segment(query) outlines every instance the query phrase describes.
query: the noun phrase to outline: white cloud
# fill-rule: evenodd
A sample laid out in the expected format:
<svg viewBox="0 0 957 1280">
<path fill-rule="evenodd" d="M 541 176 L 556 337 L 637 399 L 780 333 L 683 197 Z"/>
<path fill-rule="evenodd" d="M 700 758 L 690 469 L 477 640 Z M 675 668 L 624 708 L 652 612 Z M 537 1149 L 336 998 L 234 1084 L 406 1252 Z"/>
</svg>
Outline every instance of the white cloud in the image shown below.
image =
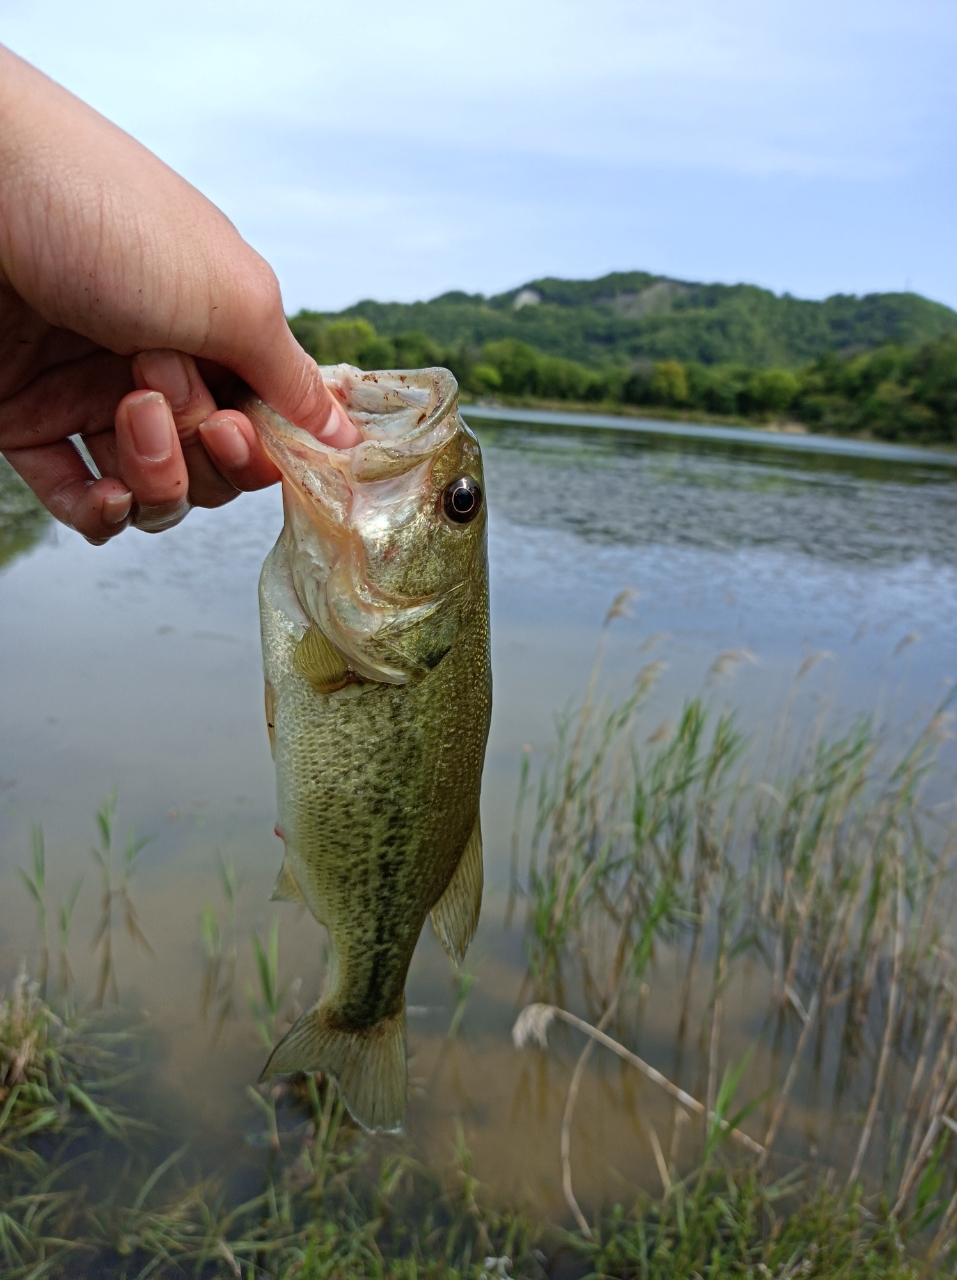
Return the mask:
<svg viewBox="0 0 957 1280">
<path fill-rule="evenodd" d="M 136 135 L 216 199 L 259 246 L 300 265 L 335 258 L 329 296 L 345 302 L 374 262 L 379 282 L 356 292 L 427 292 L 436 280 L 492 287 L 547 269 L 568 274 L 584 261 L 663 267 L 647 255 L 688 219 L 668 193 L 737 182 L 744 237 L 735 274 L 752 277 L 776 245 L 782 268 L 771 274 L 800 291 L 829 274 L 838 288 L 860 272 L 853 255 L 875 245 L 874 277 L 914 255 L 930 262 L 932 245 L 913 246 L 921 217 L 905 189 L 923 187 L 934 226 L 953 203 L 957 20 L 953 5 L 932 0 L 625 0 L 407 0 L 368 0 L 360 7 L 320 0 L 169 0 L 161 6 L 102 0 L 96 4 L 7 0 L 0 21 L 0 38 Z M 834 202 L 834 234 L 812 243 L 801 235 L 801 203 L 810 199 Z M 783 244 L 754 218 L 753 206 L 772 190 L 791 194 Z M 696 262 L 713 237 L 705 208 L 687 230 L 685 259 Z M 938 292 L 957 298 L 957 275 L 938 244 Z M 637 226 L 661 228 L 658 242 L 628 234 Z M 849 228 L 863 218 L 885 229 L 861 228 L 856 250 Z M 819 209 L 804 208 L 804 223 L 820 228 Z M 299 296 L 299 278 L 283 283 Z"/>
</svg>

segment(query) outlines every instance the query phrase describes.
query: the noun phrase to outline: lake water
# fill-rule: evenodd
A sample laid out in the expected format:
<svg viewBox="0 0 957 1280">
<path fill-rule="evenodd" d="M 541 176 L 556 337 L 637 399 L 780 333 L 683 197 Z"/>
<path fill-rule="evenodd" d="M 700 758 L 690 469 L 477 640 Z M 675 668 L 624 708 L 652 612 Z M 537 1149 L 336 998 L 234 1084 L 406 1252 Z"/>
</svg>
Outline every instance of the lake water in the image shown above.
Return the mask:
<svg viewBox="0 0 957 1280">
<path fill-rule="evenodd" d="M 430 929 L 423 934 L 408 983 L 411 1098 L 407 1142 L 434 1162 L 447 1161 L 460 1122 L 480 1177 L 500 1195 L 521 1196 L 562 1214 L 557 1142 L 571 1055 L 559 1035 L 549 1061 L 515 1052 L 508 1035 L 523 998 L 524 946 L 520 926 L 504 927 L 510 835 L 519 761 L 527 743 L 538 761 L 553 738 L 555 714 L 582 696 L 608 604 L 626 586 L 638 592 L 631 616 L 614 620 L 602 678 L 609 693 L 624 689 L 649 660 L 666 664 L 644 713 L 649 733 L 701 690 L 716 706 L 734 705 L 758 745 L 773 731 L 806 658 L 823 656 L 801 681 L 791 720 L 796 741 L 816 718 L 845 724 L 861 711 L 877 711 L 889 737 L 901 739 L 933 711 L 957 675 L 957 470 L 944 461 L 835 455 L 645 432 L 475 420 L 485 453 L 490 522 L 495 703 L 483 800 L 487 885 L 482 924 L 466 965 L 474 980 L 456 1038 L 446 1036 L 460 989 Z M 119 827 L 148 837 L 131 890 L 152 955 L 117 941 L 120 997 L 153 1027 L 143 1087 L 208 1164 L 256 1171 L 258 1119 L 246 1093 L 265 1059 L 246 998 L 254 967 L 250 938 L 280 919 L 280 972 L 296 986 L 287 1003 L 311 1004 L 322 982 L 320 929 L 293 908 L 268 904 L 282 848 L 274 836 L 274 777 L 264 727 L 256 587 L 259 568 L 281 525 L 279 494 L 249 495 L 219 512 L 194 512 L 182 526 L 157 538 L 130 532 L 105 548 L 92 548 L 69 531 L 51 526 L 31 548 L 16 540 L 0 573 L 0 669 L 4 699 L 0 743 L 0 980 L 7 981 L 22 956 L 38 963 L 32 906 L 15 872 L 28 864 L 31 822 L 43 823 L 53 908 L 84 873 L 69 955 L 81 990 L 93 990 L 96 960 L 89 947 L 98 912 L 98 876 L 90 854 L 97 804 L 116 785 Z M 581 1160 L 575 1179 L 583 1202 L 622 1192 L 622 1180 L 646 1181 L 650 1158 L 642 1127 L 661 1099 L 595 1056 L 579 1109 Z M 237 972 L 232 1011 L 213 1045 L 213 1013 L 200 1010 L 205 954 L 199 926 L 203 907 L 212 903 L 225 934 L 229 913 L 218 879 L 218 858 L 235 867 Z M 646 1017 L 641 1050 L 653 1061 L 668 1062 L 669 979 L 660 974 Z M 956 760 L 948 747 L 936 785 L 943 795 L 952 790 Z"/>
</svg>

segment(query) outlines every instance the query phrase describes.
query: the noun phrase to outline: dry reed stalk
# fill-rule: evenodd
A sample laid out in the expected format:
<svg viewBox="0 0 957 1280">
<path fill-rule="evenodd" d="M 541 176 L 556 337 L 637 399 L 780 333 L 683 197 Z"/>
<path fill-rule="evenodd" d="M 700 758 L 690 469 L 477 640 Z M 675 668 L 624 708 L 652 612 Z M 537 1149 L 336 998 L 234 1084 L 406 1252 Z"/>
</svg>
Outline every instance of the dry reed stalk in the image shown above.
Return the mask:
<svg viewBox="0 0 957 1280">
<path fill-rule="evenodd" d="M 942 902 L 940 891 L 945 876 L 952 872 L 955 843 L 953 828 L 951 828 L 951 835 L 936 861 L 934 871 L 924 891 L 924 900 L 920 921 L 916 930 L 912 954 L 916 957 L 926 955 L 930 949 L 930 935 L 933 924 L 953 917 L 953 891 L 949 894 L 950 902 Z"/>
<path fill-rule="evenodd" d="M 903 871 L 898 837 L 896 915 L 893 967 L 884 1032 L 879 1060 L 870 1102 L 852 1167 L 845 1185 L 845 1195 L 849 1193 L 856 1181 L 870 1141 L 891 1050 L 891 1043 L 896 1022 L 902 957 L 904 947 L 903 926 L 904 902 Z"/>
<path fill-rule="evenodd" d="M 571 1124 L 584 1071 L 594 1045 L 594 1040 L 589 1039 L 578 1059 L 569 1085 L 561 1128 L 560 1150 L 563 1192 L 567 1203 L 581 1231 L 588 1239 L 592 1239 L 591 1231 L 574 1194 L 570 1155 Z M 606 1007 L 598 1023 L 597 1029 L 603 1033 L 618 1007 L 621 994 L 625 952 L 631 913 L 624 909 L 615 945 L 612 978 L 609 992 L 606 997 Z M 626 893 L 629 893 L 636 874 L 633 868 L 626 883 Z"/>
<path fill-rule="evenodd" d="M 955 1191 L 942 1217 L 940 1225 L 927 1250 L 927 1261 L 931 1264 L 944 1246 L 957 1218 L 957 1191 Z"/>
<path fill-rule="evenodd" d="M 928 1086 L 923 1093 L 904 1167 L 908 1166 L 914 1157 L 919 1139 L 920 1130 L 934 1109 L 934 1100 L 940 1096 L 941 1083 L 945 1076 L 945 1066 L 949 1064 L 950 1045 L 954 1031 L 957 1026 L 957 1002 L 952 1007 L 950 1021 L 942 1036 L 932 1068 Z"/>
<path fill-rule="evenodd" d="M 793 982 L 806 926 L 810 913 L 821 865 L 828 842 L 819 838 L 811 859 L 811 876 L 797 910 L 797 920 L 787 967 L 782 982 L 777 992 L 777 1003 L 783 1006 L 787 999 L 787 989 Z M 811 807 L 811 796 L 805 802 L 791 846 L 793 854 L 800 852 L 801 839 L 807 816 Z M 783 917 L 782 919 L 782 939 L 783 937 Z M 789 866 L 788 873 L 793 869 Z"/>
<path fill-rule="evenodd" d="M 784 959 L 786 924 L 786 917 L 789 899 L 792 895 L 792 881 L 794 877 L 793 863 L 789 863 L 785 870 L 782 881 L 781 896 L 778 906 L 776 924 L 775 961 L 772 983 L 772 1005 L 782 1005 L 784 998 L 784 981 L 785 963 Z"/>
<path fill-rule="evenodd" d="M 812 857 L 809 882 L 806 887 L 798 909 L 798 915 L 787 968 L 784 975 L 780 996 L 782 1007 L 788 996 L 788 989 L 792 987 L 805 932 L 810 916 L 810 912 L 823 863 L 833 847 L 833 826 L 827 838 L 819 838 Z"/>
<path fill-rule="evenodd" d="M 840 908 L 833 924 L 823 960 L 818 986 L 807 1009 L 808 1016 L 800 1034 L 764 1139 L 764 1150 L 758 1167 L 763 1170 L 778 1131 L 790 1093 L 796 1078 L 805 1045 L 818 1013 L 822 996 L 831 968 L 839 952 L 847 923 L 852 919 L 862 894 L 865 881 L 865 869 L 861 868 L 860 882 L 853 898 L 847 898 Z"/>
<path fill-rule="evenodd" d="M 712 1014 L 710 1035 L 706 1105 L 708 1118 L 714 1111 L 718 1085 L 717 1078 L 721 1026 L 723 1014 L 723 999 L 722 994 L 726 969 L 726 928 L 722 927 L 714 979 Z M 724 914 L 722 905 L 719 913 Z M 708 1122 L 706 1118 L 706 1138 Z"/>
<path fill-rule="evenodd" d="M 900 1115 L 902 1122 L 900 1134 L 897 1144 L 897 1155 L 900 1156 L 906 1129 L 906 1119 L 912 1112 L 919 1088 L 922 1082 L 927 1065 L 934 1032 L 939 1024 L 937 1014 L 936 1002 L 931 1002 L 920 1047 L 908 1090 Z M 931 985 L 932 991 L 942 985 L 941 976 L 935 968 Z"/>
<path fill-rule="evenodd" d="M 707 904 L 712 886 L 717 874 L 717 866 L 711 863 L 705 865 L 696 879 L 694 905 L 693 909 L 695 921 L 691 948 L 682 989 L 681 1012 L 677 1037 L 679 1044 L 683 1043 L 694 976 L 707 922 Z M 730 812 L 718 847 L 727 849 L 733 820 Z M 732 804 L 732 811 L 739 798 L 737 795 Z"/>
<path fill-rule="evenodd" d="M 672 1183 L 668 1168 L 665 1161 L 663 1152 L 654 1126 L 649 1124 L 649 1136 L 656 1164 L 662 1183 L 665 1199 L 670 1195 Z"/>
<path fill-rule="evenodd" d="M 564 771 L 565 783 L 562 803 L 554 820 L 547 858 L 551 864 L 563 837 L 564 823 L 571 806 L 574 780 L 577 776 L 580 756 L 587 728 L 591 720 L 595 694 L 607 643 L 608 630 L 613 619 L 620 616 L 627 616 L 628 605 L 638 594 L 633 588 L 626 588 L 617 594 L 605 617 L 569 757 Z"/>
<path fill-rule="evenodd" d="M 679 1022 L 676 1037 L 675 1074 L 678 1074 L 686 1033 L 694 977 L 707 920 L 706 904 L 707 900 L 707 892 L 703 891 L 699 909 L 696 913 L 696 918 L 693 939 L 684 981 L 682 987 Z M 713 877 L 714 871 L 709 875 Z"/>
<path fill-rule="evenodd" d="M 598 1028 L 557 1006 L 539 1003 L 527 1006 L 520 1014 L 513 1028 L 513 1040 L 517 1048 L 521 1048 L 531 1039 L 535 1038 L 543 1048 L 547 1048 L 547 1026 L 555 1016 L 577 1028 L 630 1063 L 684 1106 L 698 1114 L 707 1114 L 706 1106 L 674 1084 L 661 1073 Z M 731 1126 L 712 1112 L 707 1118 L 717 1122 L 724 1131 L 758 1155 L 766 1154 L 764 1147 L 744 1132 Z"/>
<path fill-rule="evenodd" d="M 903 1188 L 906 1180 L 906 1171 L 911 1168 L 917 1157 L 917 1145 L 920 1141 L 921 1128 L 929 1114 L 935 1110 L 934 1101 L 939 1101 L 942 1096 L 940 1089 L 940 1081 L 944 1075 L 944 1065 L 952 1072 L 954 1068 L 954 1061 L 951 1049 L 954 1033 L 957 1028 L 957 1001 L 953 1001 L 951 1008 L 951 1017 L 940 1042 L 930 1075 L 930 1081 L 921 1099 L 921 1103 L 916 1119 L 913 1123 L 910 1146 L 908 1146 L 899 1187 Z M 902 1192 L 898 1192 L 898 1203 L 901 1203 Z"/>
<path fill-rule="evenodd" d="M 673 1181 L 677 1175 L 677 1164 L 682 1130 L 685 1124 L 689 1123 L 690 1118 L 685 1110 L 680 1106 L 676 1104 L 674 1110 L 674 1117 L 668 1164 L 669 1174 Z"/>
<path fill-rule="evenodd" d="M 857 993 L 854 1010 L 849 1012 L 852 1019 L 860 1024 L 865 1023 L 867 1016 L 867 1008 L 881 957 L 884 928 L 886 923 L 887 903 L 883 898 L 867 931 L 868 951 L 861 983 Z"/>
<path fill-rule="evenodd" d="M 951 1110 L 957 1098 L 957 1091 L 942 1092 L 937 1097 L 927 1129 L 913 1162 L 906 1168 L 899 1184 L 898 1196 L 892 1211 L 892 1217 L 898 1217 L 906 1202 L 925 1164 L 930 1157 L 941 1126 L 941 1116 Z M 948 1078 L 950 1084 L 957 1075 L 957 1070 L 952 1070 Z"/>
<path fill-rule="evenodd" d="M 593 1239 L 593 1234 L 578 1203 L 573 1191 L 570 1151 L 571 1123 L 583 1074 L 594 1045 L 594 1040 L 589 1039 L 584 1047 L 576 1063 L 569 1086 L 562 1120 L 560 1149 L 562 1173 L 562 1186 L 566 1201 L 583 1235 L 589 1240 Z M 618 1004 L 618 993 L 605 1010 L 598 1025 L 598 1029 L 603 1031 L 610 1021 Z"/>
<path fill-rule="evenodd" d="M 518 875 L 519 867 L 519 850 L 524 808 L 527 795 L 532 749 L 531 744 L 525 743 L 522 748 L 522 759 L 518 794 L 513 819 L 510 848 L 509 893 L 506 908 L 504 923 L 506 928 L 510 927 L 516 899 L 520 890 Z"/>
</svg>

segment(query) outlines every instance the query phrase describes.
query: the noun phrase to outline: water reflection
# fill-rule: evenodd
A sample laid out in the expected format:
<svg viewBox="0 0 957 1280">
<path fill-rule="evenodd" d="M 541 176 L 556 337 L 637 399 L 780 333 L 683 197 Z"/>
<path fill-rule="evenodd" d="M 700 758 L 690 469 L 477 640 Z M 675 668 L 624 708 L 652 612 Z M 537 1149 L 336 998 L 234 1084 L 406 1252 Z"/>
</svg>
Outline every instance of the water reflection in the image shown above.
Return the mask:
<svg viewBox="0 0 957 1280">
<path fill-rule="evenodd" d="M 492 483 L 499 513 L 518 524 L 567 530 L 594 542 L 640 546 L 688 547 L 719 551 L 767 547 L 787 555 L 799 554 L 830 564 L 898 565 L 922 557 L 934 564 L 957 565 L 957 529 L 954 524 L 957 477 L 953 468 L 757 450 L 651 438 L 644 442 L 620 433 L 568 431 L 558 434 L 522 427 L 485 428 L 491 442 Z"/>
</svg>

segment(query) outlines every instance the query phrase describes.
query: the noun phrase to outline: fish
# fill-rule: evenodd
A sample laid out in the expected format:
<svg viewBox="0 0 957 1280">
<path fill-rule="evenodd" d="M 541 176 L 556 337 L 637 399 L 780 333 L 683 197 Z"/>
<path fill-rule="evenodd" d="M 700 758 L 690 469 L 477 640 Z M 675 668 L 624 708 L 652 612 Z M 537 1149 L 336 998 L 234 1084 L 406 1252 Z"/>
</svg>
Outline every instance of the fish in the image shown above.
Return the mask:
<svg viewBox="0 0 957 1280">
<path fill-rule="evenodd" d="M 478 924 L 483 885 L 480 789 L 491 710 L 491 678 L 486 507 L 480 443 L 459 415 L 457 382 L 448 370 L 366 371 L 339 364 L 321 369 L 325 384 L 345 408 L 362 437 L 351 449 L 331 449 L 252 396 L 242 405 L 282 478 L 284 526 L 262 569 L 259 589 L 267 727 L 275 764 L 279 834 L 286 849 L 272 899 L 304 904 L 328 933 L 331 954 L 325 991 L 274 1047 L 260 1079 L 295 1072 L 323 1072 L 335 1078 L 342 1101 L 359 1125 L 370 1131 L 399 1131 L 408 1096 L 404 984 L 427 915 L 453 963 L 460 965 Z"/>
</svg>

